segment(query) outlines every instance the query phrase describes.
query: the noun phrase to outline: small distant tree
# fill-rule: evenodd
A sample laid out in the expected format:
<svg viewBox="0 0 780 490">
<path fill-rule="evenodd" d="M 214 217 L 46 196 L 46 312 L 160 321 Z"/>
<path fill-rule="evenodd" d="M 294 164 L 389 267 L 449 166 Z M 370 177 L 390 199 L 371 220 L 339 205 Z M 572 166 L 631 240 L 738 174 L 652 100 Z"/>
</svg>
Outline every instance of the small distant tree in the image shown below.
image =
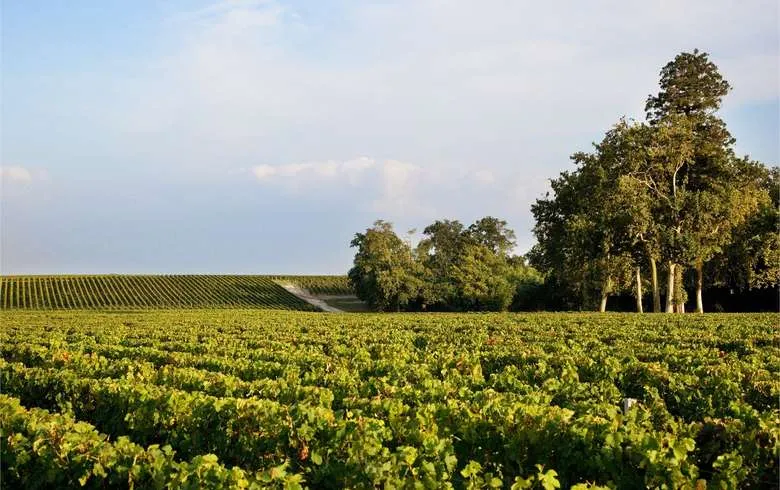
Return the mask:
<svg viewBox="0 0 780 490">
<path fill-rule="evenodd" d="M 452 277 L 457 293 L 457 308 L 464 311 L 506 311 L 511 304 L 514 294 L 514 288 L 510 280 L 510 269 L 505 257 L 495 253 L 485 245 L 475 244 L 467 244 L 452 271 Z"/>
<path fill-rule="evenodd" d="M 463 252 L 466 244 L 465 227 L 457 220 L 438 220 L 422 230 L 424 236 L 417 246 L 417 255 L 426 271 L 425 273 L 430 282 L 427 292 L 427 299 L 441 308 L 451 309 L 447 306 L 457 302 L 457 287 L 454 282 L 453 275 L 453 269 Z"/>
<path fill-rule="evenodd" d="M 415 259 L 410 245 L 397 236 L 390 222 L 379 220 L 364 233 L 357 233 L 351 243 L 351 247 L 357 248 L 353 266 L 348 273 L 348 278 L 358 297 L 366 302 L 374 309 L 380 311 L 400 311 L 419 301 L 423 285 L 423 270 Z"/>
</svg>

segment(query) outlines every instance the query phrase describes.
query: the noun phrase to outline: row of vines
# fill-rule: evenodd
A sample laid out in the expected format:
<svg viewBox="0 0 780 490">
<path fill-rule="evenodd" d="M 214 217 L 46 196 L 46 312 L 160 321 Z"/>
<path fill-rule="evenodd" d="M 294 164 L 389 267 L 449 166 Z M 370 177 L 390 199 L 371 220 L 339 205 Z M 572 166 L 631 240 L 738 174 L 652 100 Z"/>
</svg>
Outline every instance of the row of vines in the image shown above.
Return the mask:
<svg viewBox="0 0 780 490">
<path fill-rule="evenodd" d="M 776 315 L 712 315 L 693 317 L 569 314 L 503 315 L 325 315 L 301 312 L 216 310 L 124 313 L 76 312 L 6 312 L 0 331 L 0 426 L 2 430 L 2 481 L 14 487 L 66 486 L 160 488 L 514 488 L 777 488 L 780 444 L 780 342 Z"/>
<path fill-rule="evenodd" d="M 259 276 L 213 275 L 80 275 L 76 276 L 5 276 L 0 279 L 0 306 L 4 309 L 136 309 L 183 308 L 255 308 L 309 310 L 313 308 L 289 293 L 276 283 L 282 280 L 296 283 L 317 293 L 336 293 L 346 288 L 346 279 L 342 276 Z"/>
</svg>

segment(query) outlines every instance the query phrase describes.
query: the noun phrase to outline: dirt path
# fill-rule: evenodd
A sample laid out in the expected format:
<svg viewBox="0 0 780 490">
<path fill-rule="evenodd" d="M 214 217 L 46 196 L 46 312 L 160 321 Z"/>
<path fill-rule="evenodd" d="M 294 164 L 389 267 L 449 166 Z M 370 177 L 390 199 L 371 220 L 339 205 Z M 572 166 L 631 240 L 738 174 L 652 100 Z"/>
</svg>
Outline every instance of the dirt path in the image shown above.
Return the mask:
<svg viewBox="0 0 780 490">
<path fill-rule="evenodd" d="M 287 283 L 279 283 L 283 288 L 300 299 L 312 305 L 317 307 L 326 312 L 343 312 L 343 310 L 330 306 L 326 302 L 310 293 L 305 289 L 295 285 Z"/>
</svg>

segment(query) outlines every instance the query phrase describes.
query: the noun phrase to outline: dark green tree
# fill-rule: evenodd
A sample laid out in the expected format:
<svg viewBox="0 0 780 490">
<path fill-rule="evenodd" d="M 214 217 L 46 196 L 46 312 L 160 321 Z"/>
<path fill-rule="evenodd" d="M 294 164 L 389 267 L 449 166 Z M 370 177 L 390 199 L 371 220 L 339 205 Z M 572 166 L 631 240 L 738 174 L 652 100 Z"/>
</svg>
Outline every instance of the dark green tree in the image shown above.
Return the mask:
<svg viewBox="0 0 780 490">
<path fill-rule="evenodd" d="M 724 246 L 710 264 L 707 275 L 716 284 L 739 290 L 759 288 L 777 287 L 780 283 L 780 168 L 774 167 L 770 169 L 763 165 L 745 159 L 741 178 L 752 181 L 752 186 L 761 190 L 756 197 L 759 201 L 758 208 L 733 230 L 730 242 Z"/>
<path fill-rule="evenodd" d="M 417 254 L 424 269 L 427 280 L 423 296 L 426 302 L 439 309 L 460 311 L 483 310 L 506 310 L 512 302 L 517 285 L 514 280 L 518 270 L 515 264 L 510 264 L 510 252 L 515 244 L 515 235 L 504 220 L 488 216 L 478 220 L 466 229 L 458 220 L 439 220 L 423 229 L 424 237 L 417 246 Z"/>
<path fill-rule="evenodd" d="M 357 248 L 353 266 L 348 273 L 348 278 L 358 297 L 366 302 L 374 309 L 381 311 L 400 311 L 419 301 L 424 285 L 424 271 L 413 255 L 411 247 L 395 234 L 391 223 L 379 220 L 364 233 L 357 233 L 351 243 L 351 247 Z"/>
<path fill-rule="evenodd" d="M 632 254 L 633 240 L 628 236 L 630 216 L 626 216 L 626 203 L 632 200 L 621 187 L 620 176 L 625 173 L 632 154 L 628 136 L 632 128 L 628 123 L 622 121 L 605 134 L 603 141 L 594 146 L 592 153 L 577 152 L 571 157 L 578 169 L 572 172 L 563 172 L 560 177 L 551 181 L 553 194 L 537 201 L 531 208 L 537 223 L 534 229 L 538 243 L 529 256 L 534 266 L 548 272 L 548 280 L 580 296 L 580 304 L 593 306 L 598 296 L 598 311 L 606 311 L 608 297 L 612 294 L 626 289 L 633 279 Z M 637 291 L 641 301 L 641 286 Z"/>
<path fill-rule="evenodd" d="M 474 243 L 469 243 L 464 246 L 462 252 L 451 271 L 451 275 L 457 296 L 456 305 L 459 310 L 466 311 L 506 311 L 511 304 L 515 291 L 515 286 L 511 281 L 511 268 L 505 256 L 496 253 L 485 245 Z"/>
<path fill-rule="evenodd" d="M 433 304 L 438 304 L 441 308 L 445 305 L 451 305 L 457 302 L 457 288 L 453 279 L 453 269 L 463 252 L 467 239 L 464 225 L 456 220 L 438 220 L 423 229 L 424 236 L 417 246 L 417 256 L 419 257 L 429 279 L 429 298 Z"/>
</svg>

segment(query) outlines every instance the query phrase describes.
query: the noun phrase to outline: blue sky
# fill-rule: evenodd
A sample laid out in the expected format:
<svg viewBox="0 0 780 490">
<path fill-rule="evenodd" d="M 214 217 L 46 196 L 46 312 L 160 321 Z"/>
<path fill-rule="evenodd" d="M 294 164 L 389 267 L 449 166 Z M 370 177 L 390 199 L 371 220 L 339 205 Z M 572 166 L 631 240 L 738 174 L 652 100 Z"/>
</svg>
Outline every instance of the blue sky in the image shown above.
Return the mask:
<svg viewBox="0 0 780 490">
<path fill-rule="evenodd" d="M 530 204 L 545 193 L 548 179 L 570 167 L 568 155 L 588 148 L 621 116 L 641 118 L 646 95 L 656 92 L 660 68 L 682 50 L 706 50 L 733 87 L 720 112 L 737 141 L 737 150 L 774 166 L 780 161 L 778 5 L 776 1 L 618 1 L 568 2 L 399 0 L 395 1 L 80 1 L 6 0 L 2 1 L 2 143 L 0 153 L 2 172 L 0 273 L 345 273 L 351 262 L 350 238 L 380 217 L 394 222 L 399 233 L 446 217 L 468 223 L 487 214 L 507 219 L 517 234 L 520 254 L 533 244 Z"/>
</svg>

